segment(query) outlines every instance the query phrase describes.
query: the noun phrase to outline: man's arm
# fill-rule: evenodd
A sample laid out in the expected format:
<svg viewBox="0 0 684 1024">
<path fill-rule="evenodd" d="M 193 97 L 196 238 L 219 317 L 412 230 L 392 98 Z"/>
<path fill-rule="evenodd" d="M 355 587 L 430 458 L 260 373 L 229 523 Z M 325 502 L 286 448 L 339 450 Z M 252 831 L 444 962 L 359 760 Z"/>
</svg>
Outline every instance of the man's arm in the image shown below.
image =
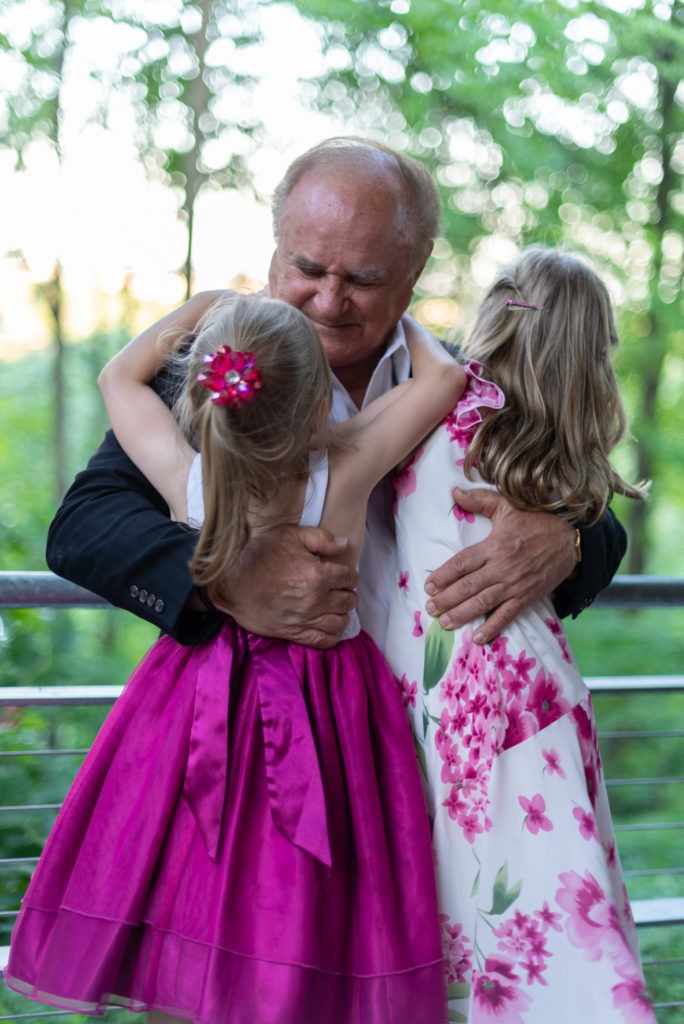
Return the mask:
<svg viewBox="0 0 684 1024">
<path fill-rule="evenodd" d="M 196 541 L 196 533 L 184 525 L 170 520 L 165 502 L 124 453 L 110 430 L 83 472 L 77 475 L 49 528 L 46 552 L 47 564 L 52 571 L 100 595 L 116 606 L 132 611 L 183 643 L 201 642 L 214 633 L 222 620 L 222 615 L 207 610 L 197 611 L 187 607 L 194 589 L 188 567 Z"/>
<path fill-rule="evenodd" d="M 627 546 L 627 536 L 624 529 L 610 508 L 599 524 L 588 528 L 579 528 L 581 560 L 577 565 L 575 571 L 554 590 L 552 598 L 557 614 L 562 618 L 571 615 L 575 618 L 594 601 L 597 595 L 610 584 L 624 556 Z"/>
<path fill-rule="evenodd" d="M 149 621 L 184 644 L 203 642 L 216 632 L 226 613 L 231 614 L 240 624 L 255 632 L 320 647 L 331 647 L 346 624 L 348 612 L 356 605 L 357 572 L 350 567 L 319 559 L 337 555 L 345 548 L 322 530 L 287 528 L 257 537 L 244 553 L 230 580 L 213 595 L 222 611 L 202 610 L 188 570 L 197 535 L 185 525 L 170 521 L 165 502 L 123 452 L 111 430 L 84 470 L 78 474 L 49 528 L 46 556 L 49 569 Z"/>
<path fill-rule="evenodd" d="M 552 595 L 558 615 L 578 615 L 611 580 L 625 551 L 626 541 L 624 530 L 610 510 L 598 526 L 581 531 L 581 562 L 576 551 L 574 527 L 558 517 L 547 513 L 518 511 L 497 493 L 483 489 L 455 492 L 454 496 L 463 509 L 492 518 L 492 532 L 486 539 L 459 552 L 426 579 L 427 609 L 447 628 L 459 627 L 483 615 L 487 617 L 474 636 L 477 643 L 490 642 L 526 607 L 541 597 Z"/>
</svg>

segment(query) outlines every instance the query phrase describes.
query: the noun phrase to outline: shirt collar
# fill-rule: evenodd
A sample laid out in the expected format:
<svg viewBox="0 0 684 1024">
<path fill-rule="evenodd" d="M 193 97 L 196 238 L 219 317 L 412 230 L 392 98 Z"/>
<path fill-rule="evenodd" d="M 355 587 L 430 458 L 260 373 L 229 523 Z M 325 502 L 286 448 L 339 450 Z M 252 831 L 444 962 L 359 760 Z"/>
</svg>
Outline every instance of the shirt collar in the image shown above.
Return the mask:
<svg viewBox="0 0 684 1024">
<path fill-rule="evenodd" d="M 362 408 L 388 391 L 394 386 L 407 380 L 410 373 L 410 358 L 403 324 L 399 322 L 373 372 L 363 400 Z M 331 415 L 332 422 L 342 422 L 354 415 L 359 411 L 344 387 L 333 372 L 332 376 L 333 392 Z"/>
</svg>

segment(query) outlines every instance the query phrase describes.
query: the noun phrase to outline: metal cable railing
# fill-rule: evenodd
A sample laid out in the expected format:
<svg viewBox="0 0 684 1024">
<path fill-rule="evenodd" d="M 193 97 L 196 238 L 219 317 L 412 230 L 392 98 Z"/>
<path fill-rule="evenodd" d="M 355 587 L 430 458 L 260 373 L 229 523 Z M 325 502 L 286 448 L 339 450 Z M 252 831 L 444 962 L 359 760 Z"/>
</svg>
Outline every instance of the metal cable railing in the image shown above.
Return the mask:
<svg viewBox="0 0 684 1024">
<path fill-rule="evenodd" d="M 670 754 L 662 774 L 628 777 L 619 772 L 607 778 L 613 804 L 632 788 L 645 794 L 638 801 L 644 812 L 632 819 L 622 820 L 614 806 L 615 829 L 628 885 L 638 885 L 638 897 L 631 900 L 642 940 L 646 974 L 655 997 L 658 1020 L 664 1024 L 684 1022 L 684 887 L 684 855 L 681 851 L 668 861 L 665 855 L 684 831 L 684 789 L 676 820 L 656 820 L 658 795 L 684 783 L 679 767 L 684 763 L 684 674 L 652 676 L 596 676 L 587 680 L 592 693 L 610 702 L 616 697 L 627 703 L 645 694 L 655 697 L 682 694 L 682 729 L 675 720 L 649 730 L 643 721 L 636 730 L 617 726 L 600 733 L 601 746 L 641 743 L 678 744 L 676 757 Z M 47 572 L 0 573 L 0 609 L 47 608 L 109 608 L 106 601 Z M 68 715 L 73 708 L 108 708 L 123 689 L 120 685 L 94 686 L 85 684 L 73 686 L 0 686 L 0 715 L 4 709 L 52 709 L 56 715 Z M 684 607 L 684 579 L 620 576 L 596 601 L 595 607 L 632 609 Z M 41 763 L 52 757 L 64 764 L 66 758 L 74 758 L 74 771 L 87 750 L 80 745 L 36 744 L 29 748 L 0 750 L 0 773 L 5 766 Z M 50 798 L 37 803 L 0 804 L 0 837 L 4 820 L 33 815 L 48 831 L 61 803 Z M 13 849 L 10 855 L 0 845 L 0 873 L 18 871 L 27 879 L 38 858 Z M 653 863 L 637 863 L 629 844 L 652 835 Z M 66 1016 L 63 1010 L 47 1010 L 43 1012 L 20 1012 L 0 1017 L 0 1022 Z M 19 908 L 0 908 L 0 929 L 7 929 Z M 661 977 L 680 979 L 678 983 L 662 982 Z M 130 1014 L 118 1019 L 131 1021 Z"/>
</svg>

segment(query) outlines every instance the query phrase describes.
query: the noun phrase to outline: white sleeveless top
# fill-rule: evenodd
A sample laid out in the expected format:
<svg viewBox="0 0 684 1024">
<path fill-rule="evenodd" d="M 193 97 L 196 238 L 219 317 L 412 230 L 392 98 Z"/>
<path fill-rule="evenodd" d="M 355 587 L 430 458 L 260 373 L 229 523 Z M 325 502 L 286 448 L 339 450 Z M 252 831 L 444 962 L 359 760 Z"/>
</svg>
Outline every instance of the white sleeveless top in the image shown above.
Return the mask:
<svg viewBox="0 0 684 1024">
<path fill-rule="evenodd" d="M 327 451 L 310 452 L 309 463 L 309 473 L 304 504 L 299 522 L 299 526 L 319 526 L 322 516 L 328 484 L 328 456 Z M 201 453 L 198 453 L 193 460 L 188 477 L 187 490 L 188 524 L 196 529 L 201 528 L 204 517 Z M 360 632 L 360 622 L 357 611 L 349 612 L 348 622 L 339 639 L 350 639 Z"/>
</svg>

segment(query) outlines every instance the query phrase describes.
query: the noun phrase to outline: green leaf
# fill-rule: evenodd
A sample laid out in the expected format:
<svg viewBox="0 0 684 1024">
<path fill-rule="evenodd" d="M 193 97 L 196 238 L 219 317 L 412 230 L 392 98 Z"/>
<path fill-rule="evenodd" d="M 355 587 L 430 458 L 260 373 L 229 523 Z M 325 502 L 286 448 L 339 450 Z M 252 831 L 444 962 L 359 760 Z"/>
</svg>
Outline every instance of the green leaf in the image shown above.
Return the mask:
<svg viewBox="0 0 684 1024">
<path fill-rule="evenodd" d="M 455 635 L 453 631 L 444 630 L 437 620 L 433 620 L 426 635 L 424 662 L 423 689 L 425 693 L 429 693 L 442 678 L 447 668 L 454 643 Z"/>
<path fill-rule="evenodd" d="M 424 748 L 416 736 L 413 735 L 414 747 L 422 776 L 427 781 L 429 777 L 428 775 L 425 752 Z"/>
<path fill-rule="evenodd" d="M 501 915 L 513 904 L 520 894 L 522 887 L 522 880 L 519 880 L 516 884 L 509 888 L 508 885 L 508 873 L 507 864 L 504 864 L 498 872 L 495 880 L 492 909 L 488 913 L 491 915 Z"/>
<path fill-rule="evenodd" d="M 455 982 L 447 985 L 447 998 L 450 1000 L 468 998 L 470 994 L 471 987 L 469 983 L 465 982 Z"/>
</svg>

